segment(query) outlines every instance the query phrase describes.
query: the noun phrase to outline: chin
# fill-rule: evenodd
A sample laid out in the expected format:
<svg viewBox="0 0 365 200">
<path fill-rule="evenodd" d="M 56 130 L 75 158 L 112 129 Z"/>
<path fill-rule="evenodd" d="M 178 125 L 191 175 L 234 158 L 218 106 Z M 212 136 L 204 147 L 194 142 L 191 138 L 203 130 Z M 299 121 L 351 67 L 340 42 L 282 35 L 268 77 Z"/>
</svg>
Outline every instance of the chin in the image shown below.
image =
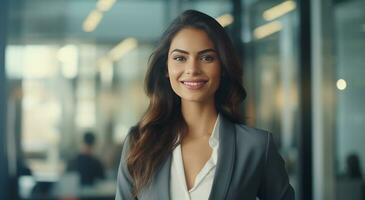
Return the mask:
<svg viewBox="0 0 365 200">
<path fill-rule="evenodd" d="M 174 90 L 175 94 L 180 97 L 181 101 L 193 102 L 200 103 L 204 103 L 214 100 L 214 92 L 212 91 L 206 90 L 206 89 L 194 91 L 188 91 L 184 88 L 179 88 Z"/>
<path fill-rule="evenodd" d="M 181 99 L 181 101 L 191 102 L 200 103 L 204 103 L 209 101 L 211 99 L 205 95 L 200 95 L 196 94 L 194 95 L 179 95 Z"/>
<path fill-rule="evenodd" d="M 201 103 L 206 102 L 202 99 L 198 98 L 181 98 L 182 101 L 188 102 Z"/>
</svg>

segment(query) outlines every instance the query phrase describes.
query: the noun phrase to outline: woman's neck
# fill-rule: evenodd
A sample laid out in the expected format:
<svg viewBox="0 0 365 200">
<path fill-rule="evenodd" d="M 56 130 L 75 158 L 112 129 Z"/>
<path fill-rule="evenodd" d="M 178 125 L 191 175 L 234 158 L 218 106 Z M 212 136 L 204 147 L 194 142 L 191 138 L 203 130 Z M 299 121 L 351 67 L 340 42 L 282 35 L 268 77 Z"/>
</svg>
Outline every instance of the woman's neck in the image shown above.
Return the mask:
<svg viewBox="0 0 365 200">
<path fill-rule="evenodd" d="M 217 117 L 218 114 L 216 110 L 214 101 L 207 102 L 203 103 L 197 102 L 182 101 L 181 106 L 181 108 L 182 114 L 186 122 L 188 127 L 188 131 L 186 136 L 184 137 L 195 138 L 199 138 L 203 137 L 210 136 L 214 127 Z"/>
</svg>

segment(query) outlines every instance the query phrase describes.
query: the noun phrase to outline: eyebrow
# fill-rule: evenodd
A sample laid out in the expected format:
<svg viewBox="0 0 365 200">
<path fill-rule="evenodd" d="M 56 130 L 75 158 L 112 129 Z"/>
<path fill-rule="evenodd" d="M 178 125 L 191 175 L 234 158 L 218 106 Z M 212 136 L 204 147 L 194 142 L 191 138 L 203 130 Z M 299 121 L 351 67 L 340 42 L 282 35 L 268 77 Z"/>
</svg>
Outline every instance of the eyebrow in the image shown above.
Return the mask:
<svg viewBox="0 0 365 200">
<path fill-rule="evenodd" d="M 210 49 L 206 49 L 198 52 L 198 55 L 208 52 L 212 52 L 217 53 L 215 49 L 209 48 Z M 171 51 L 170 54 L 172 54 L 174 52 L 178 52 L 186 54 L 188 54 L 190 53 L 184 50 L 179 49 L 175 49 Z"/>
</svg>

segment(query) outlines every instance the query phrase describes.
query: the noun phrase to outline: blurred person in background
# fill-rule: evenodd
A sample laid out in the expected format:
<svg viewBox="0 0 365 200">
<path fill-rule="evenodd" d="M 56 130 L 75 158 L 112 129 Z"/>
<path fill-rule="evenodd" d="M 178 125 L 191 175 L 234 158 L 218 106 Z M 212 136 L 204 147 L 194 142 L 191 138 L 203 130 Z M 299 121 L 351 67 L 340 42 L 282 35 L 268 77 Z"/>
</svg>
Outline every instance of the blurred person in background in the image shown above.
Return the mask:
<svg viewBox="0 0 365 200">
<path fill-rule="evenodd" d="M 242 83 L 242 69 L 232 43 L 224 28 L 213 18 L 203 13 L 193 10 L 189 10 L 184 12 L 174 20 L 164 33 L 157 48 L 151 57 L 145 81 L 146 91 L 150 99 L 150 104 L 145 114 L 136 126 L 132 128 L 124 143 L 117 181 L 116 200 L 178 200 L 237 199 L 254 200 L 258 198 L 264 200 L 294 200 L 294 191 L 289 182 L 284 162 L 278 152 L 273 140 L 272 133 L 243 125 L 243 119 L 240 105 L 247 95 Z"/>
<path fill-rule="evenodd" d="M 360 160 L 358 155 L 354 153 L 348 155 L 346 160 L 347 162 L 346 173 L 346 177 L 352 179 L 362 179 L 363 177 L 361 170 L 362 169 L 361 166 Z"/>
<path fill-rule="evenodd" d="M 86 186 L 94 184 L 96 180 L 104 179 L 105 177 L 104 172 L 104 168 L 100 160 L 93 154 L 93 150 L 95 142 L 96 142 L 96 138 L 93 132 L 89 131 L 84 134 L 83 139 L 83 145 L 79 154 L 69 162 L 67 167 L 67 171 L 73 172 L 77 172 L 77 173 L 80 177 L 80 182 L 82 186 Z"/>
</svg>

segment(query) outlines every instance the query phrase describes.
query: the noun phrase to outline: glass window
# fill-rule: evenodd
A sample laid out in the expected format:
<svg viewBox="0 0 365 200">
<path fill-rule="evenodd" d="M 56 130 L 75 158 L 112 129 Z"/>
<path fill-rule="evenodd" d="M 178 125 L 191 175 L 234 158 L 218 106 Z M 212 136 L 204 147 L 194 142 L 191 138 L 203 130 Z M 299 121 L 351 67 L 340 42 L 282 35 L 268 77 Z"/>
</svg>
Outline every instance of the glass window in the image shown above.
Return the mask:
<svg viewBox="0 0 365 200">
<path fill-rule="evenodd" d="M 298 39 L 298 21 L 297 17 L 298 13 L 297 8 L 296 1 L 241 1 L 244 5 L 243 16 L 244 25 L 242 30 L 245 49 L 244 70 L 245 68 L 245 84 L 248 90 L 248 98 L 246 102 L 247 120 L 249 124 L 272 132 L 276 143 L 280 150 L 281 155 L 284 157 L 291 184 L 297 191 L 297 163 L 298 165 L 297 137 L 300 133 L 299 112 L 299 96 Z"/>
<path fill-rule="evenodd" d="M 365 166 L 365 148 L 364 146 L 365 136 L 364 132 L 365 128 L 365 108 L 363 105 L 365 98 L 365 82 L 364 78 L 365 72 L 364 62 L 365 40 L 365 2 L 360 0 L 355 0 L 351 1 L 345 1 L 334 4 L 334 32 L 335 54 L 336 72 L 335 76 L 336 96 L 337 100 L 336 105 L 336 136 L 335 141 L 336 151 L 335 156 L 336 166 L 336 194 L 337 200 L 348 199 L 360 200 L 365 198 L 365 184 L 364 180 Z"/>
<path fill-rule="evenodd" d="M 201 10 L 216 17 L 227 14 L 230 8 L 230 1 L 199 1 L 180 3 L 161 0 L 118 1 L 112 0 L 87 1 L 81 0 L 69 1 L 25 0 L 9 1 L 8 41 L 6 48 L 6 68 L 10 91 L 8 109 L 10 122 L 8 135 L 15 136 L 15 145 L 19 179 L 19 196 L 23 199 L 31 199 L 56 197 L 60 198 L 72 196 L 79 198 L 99 197 L 114 200 L 116 175 L 119 162 L 122 142 L 130 127 L 137 122 L 146 108 L 148 101 L 144 93 L 143 82 L 149 57 L 165 27 L 174 16 L 170 10 L 180 11 L 190 8 Z M 91 186 L 77 168 L 85 165 L 79 164 L 79 159 L 98 160 L 103 172 L 99 169 L 92 172 L 94 177 Z M 86 133 L 93 133 L 94 139 L 90 138 Z M 94 140 L 92 147 L 86 142 Z"/>
</svg>

